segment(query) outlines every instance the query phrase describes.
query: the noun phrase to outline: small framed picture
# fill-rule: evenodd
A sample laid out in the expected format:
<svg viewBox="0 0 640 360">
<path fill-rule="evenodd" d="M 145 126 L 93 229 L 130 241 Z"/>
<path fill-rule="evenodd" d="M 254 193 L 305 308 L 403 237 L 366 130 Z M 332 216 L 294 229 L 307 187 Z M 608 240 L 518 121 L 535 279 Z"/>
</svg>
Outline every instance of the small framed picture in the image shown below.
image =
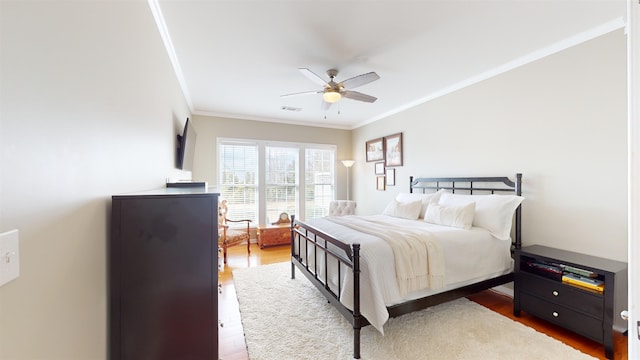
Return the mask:
<svg viewBox="0 0 640 360">
<path fill-rule="evenodd" d="M 377 138 L 379 139 L 374 139 L 366 142 L 366 160 L 367 162 L 384 160 L 385 153 L 384 152 L 384 145 L 383 138 Z"/>
<path fill-rule="evenodd" d="M 386 166 L 403 166 L 402 141 L 402 133 L 398 133 L 396 134 L 384 137 L 384 147 L 386 162 Z"/>
<path fill-rule="evenodd" d="M 384 162 L 379 162 L 375 163 L 375 174 L 378 175 L 384 175 L 385 173 L 385 169 Z"/>
<path fill-rule="evenodd" d="M 383 191 L 385 190 L 385 176 L 377 176 L 376 179 L 376 190 Z"/>
<path fill-rule="evenodd" d="M 395 186 L 395 169 L 393 168 L 388 168 L 387 167 L 385 176 L 386 178 L 386 186 Z"/>
</svg>

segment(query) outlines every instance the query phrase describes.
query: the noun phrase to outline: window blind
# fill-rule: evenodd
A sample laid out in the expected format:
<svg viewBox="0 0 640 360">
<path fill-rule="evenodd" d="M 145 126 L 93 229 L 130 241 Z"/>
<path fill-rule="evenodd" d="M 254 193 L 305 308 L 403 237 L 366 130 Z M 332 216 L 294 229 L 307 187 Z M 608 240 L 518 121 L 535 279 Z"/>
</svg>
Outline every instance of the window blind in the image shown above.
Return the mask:
<svg viewBox="0 0 640 360">
<path fill-rule="evenodd" d="M 305 191 L 304 195 L 305 201 L 305 213 L 307 219 L 322 217 L 327 215 L 330 201 L 334 198 L 335 161 L 335 151 L 333 150 L 318 148 L 307 148 L 305 151 Z"/>
<path fill-rule="evenodd" d="M 266 214 L 269 222 L 277 221 L 279 214 L 283 212 L 290 214 L 298 214 L 299 182 L 298 183 L 299 173 L 299 149 L 296 147 L 285 147 L 265 146 L 265 186 Z"/>
<path fill-rule="evenodd" d="M 258 220 L 258 145 L 255 143 L 241 143 L 225 142 L 220 144 L 219 151 L 220 185 L 221 199 L 226 199 L 229 210 L 227 217 L 234 220 L 249 219 L 255 222 Z"/>
</svg>

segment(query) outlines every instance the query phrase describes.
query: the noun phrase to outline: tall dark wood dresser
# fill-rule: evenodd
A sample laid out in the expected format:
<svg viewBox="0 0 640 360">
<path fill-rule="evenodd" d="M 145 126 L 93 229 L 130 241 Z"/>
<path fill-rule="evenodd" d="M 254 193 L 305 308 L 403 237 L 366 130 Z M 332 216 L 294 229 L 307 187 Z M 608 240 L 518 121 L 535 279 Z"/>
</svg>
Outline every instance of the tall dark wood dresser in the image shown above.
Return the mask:
<svg viewBox="0 0 640 360">
<path fill-rule="evenodd" d="M 217 258 L 217 217 L 218 193 L 203 187 L 190 189 L 170 188 L 138 193 L 113 196 L 110 240 L 108 246 L 108 359 L 218 359 Z"/>
</svg>

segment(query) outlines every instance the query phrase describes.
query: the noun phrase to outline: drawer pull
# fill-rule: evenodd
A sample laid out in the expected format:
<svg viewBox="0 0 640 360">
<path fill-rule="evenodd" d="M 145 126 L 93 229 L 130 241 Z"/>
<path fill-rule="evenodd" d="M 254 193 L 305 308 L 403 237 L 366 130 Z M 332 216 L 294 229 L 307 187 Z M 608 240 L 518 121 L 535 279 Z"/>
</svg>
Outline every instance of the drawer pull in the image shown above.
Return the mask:
<svg viewBox="0 0 640 360">
<path fill-rule="evenodd" d="M 555 290 L 551 293 L 555 296 L 558 296 L 559 295 L 558 291 L 555 291 Z"/>
<path fill-rule="evenodd" d="M 558 317 L 559 316 L 558 312 L 555 312 L 555 311 L 551 314 L 555 317 Z"/>
</svg>

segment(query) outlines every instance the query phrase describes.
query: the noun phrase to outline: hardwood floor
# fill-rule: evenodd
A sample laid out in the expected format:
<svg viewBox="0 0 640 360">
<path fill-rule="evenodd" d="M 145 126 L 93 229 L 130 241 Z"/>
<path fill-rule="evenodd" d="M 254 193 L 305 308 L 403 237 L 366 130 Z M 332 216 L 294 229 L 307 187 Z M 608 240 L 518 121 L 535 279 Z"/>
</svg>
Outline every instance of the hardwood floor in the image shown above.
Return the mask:
<svg viewBox="0 0 640 360">
<path fill-rule="evenodd" d="M 228 249 L 228 264 L 219 273 L 219 280 L 222 287 L 222 293 L 219 297 L 219 318 L 223 324 L 219 331 L 219 358 L 225 360 L 248 360 L 243 330 L 232 275 L 233 269 L 252 267 L 279 262 L 290 261 L 290 250 L 288 246 L 280 246 L 261 249 L 255 244 L 251 244 L 251 255 L 247 256 L 245 246 L 236 246 Z M 512 319 L 522 323 L 561 341 L 585 353 L 600 359 L 605 359 L 603 346 L 595 342 L 570 332 L 524 313 L 518 318 L 513 316 L 512 298 L 490 290 L 473 295 L 469 299 Z M 627 360 L 627 337 L 620 333 L 615 332 L 615 360 Z"/>
</svg>

